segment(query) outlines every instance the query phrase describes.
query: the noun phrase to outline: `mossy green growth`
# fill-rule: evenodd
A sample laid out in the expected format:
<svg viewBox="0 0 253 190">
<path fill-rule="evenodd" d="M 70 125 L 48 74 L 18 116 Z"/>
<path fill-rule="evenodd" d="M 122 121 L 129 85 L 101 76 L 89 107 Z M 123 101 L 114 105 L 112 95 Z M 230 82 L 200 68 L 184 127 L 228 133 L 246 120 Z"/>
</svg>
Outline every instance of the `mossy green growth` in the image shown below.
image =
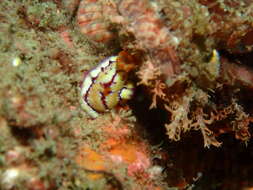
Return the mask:
<svg viewBox="0 0 253 190">
<path fill-rule="evenodd" d="M 66 24 L 66 18 L 65 20 L 66 15 L 65 11 L 61 9 L 60 10 L 54 2 L 41 2 L 37 0 L 31 0 L 29 1 L 25 1 L 25 3 L 27 6 L 27 17 L 30 22 L 34 25 L 36 25 L 39 27 L 46 28 L 57 29 L 58 27 Z"/>
<path fill-rule="evenodd" d="M 0 69 L 0 74 L 5 79 L 0 81 L 1 97 L 1 114 L 7 117 L 14 125 L 22 127 L 27 127 L 50 124 L 55 124 L 67 121 L 76 115 L 78 109 L 72 110 L 69 107 L 74 106 L 79 107 L 78 95 L 77 87 L 79 82 L 82 78 L 82 71 L 97 61 L 97 57 L 91 54 L 92 49 L 84 38 L 81 46 L 74 40 L 72 45 L 78 49 L 68 47 L 59 33 L 52 31 L 42 31 L 37 28 L 28 28 L 27 22 L 18 22 L 23 19 L 18 13 L 12 20 L 7 20 L 14 15 L 9 6 L 13 6 L 13 11 L 17 12 L 25 6 L 26 8 L 30 2 L 31 13 L 35 13 L 37 9 L 41 11 L 56 8 L 52 2 L 41 3 L 37 1 L 27 1 L 22 7 L 20 3 L 14 4 L 6 3 L 6 10 L 10 10 L 9 16 L 7 11 L 4 17 L 4 22 L 0 24 L 1 28 L 0 47 L 1 64 L 3 65 Z M 17 58 L 21 60 L 19 65 L 12 65 Z M 49 23 L 43 23 L 43 26 L 51 27 Z M 55 23 L 62 23 L 56 19 Z M 70 22 L 65 19 L 64 22 Z M 75 33 L 70 34 L 75 36 Z M 40 5 L 43 5 L 41 9 Z"/>
<path fill-rule="evenodd" d="M 0 116 L 4 118 L 7 124 L 4 131 L 0 126 L 2 134 L 0 138 L 0 165 L 2 164 L 4 169 L 8 169 L 14 166 L 6 164 L 4 158 L 7 152 L 17 146 L 25 147 L 24 154 L 20 162 L 30 169 L 24 171 L 30 177 L 16 185 L 22 189 L 27 189 L 26 182 L 33 177 L 40 180 L 44 184 L 46 188 L 65 189 L 102 189 L 106 183 L 106 179 L 96 182 L 86 181 L 87 172 L 77 166 L 75 162 L 75 155 L 78 150 L 79 145 L 83 143 L 91 144 L 91 146 L 99 146 L 94 141 L 101 141 L 102 137 L 100 128 L 102 123 L 88 122 L 84 112 L 80 109 L 79 102 L 79 95 L 78 86 L 83 77 L 83 72 L 89 70 L 94 66 L 104 57 L 111 53 L 104 49 L 102 50 L 89 43 L 85 36 L 81 35 L 74 27 L 67 24 L 71 22 L 70 18 L 56 1 L 39 1 L 27 0 L 16 1 L 2 0 L 0 8 L 0 77 Z M 67 31 L 72 41 L 71 47 L 63 37 L 60 30 L 61 26 L 69 27 Z"/>
</svg>

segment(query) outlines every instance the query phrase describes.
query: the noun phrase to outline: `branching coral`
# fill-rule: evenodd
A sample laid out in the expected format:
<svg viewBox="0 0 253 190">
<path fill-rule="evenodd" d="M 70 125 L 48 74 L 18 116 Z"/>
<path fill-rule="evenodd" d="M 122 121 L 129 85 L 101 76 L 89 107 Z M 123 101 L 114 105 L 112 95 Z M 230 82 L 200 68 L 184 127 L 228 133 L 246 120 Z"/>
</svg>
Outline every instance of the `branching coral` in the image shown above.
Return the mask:
<svg viewBox="0 0 253 190">
<path fill-rule="evenodd" d="M 237 88 L 241 86 L 251 88 L 253 72 L 248 67 L 240 66 L 230 62 L 214 48 L 222 44 L 221 48 L 227 48 L 227 51 L 234 51 L 236 46 L 242 42 L 243 36 L 249 33 L 252 19 L 251 8 L 245 6 L 248 2 L 235 3 L 228 1 L 221 2 L 199 1 L 173 1 L 161 0 L 157 2 L 145 1 L 123 0 L 118 3 L 119 14 L 123 16 L 125 25 L 120 28 L 121 32 L 133 35 L 135 39 L 132 51 L 137 48 L 144 52 L 143 64 L 139 68 L 137 75 L 139 78 L 139 84 L 146 86 L 153 98 L 150 108 L 156 108 L 158 99 L 162 108 L 168 111 L 169 123 L 165 125 L 169 139 L 179 140 L 182 132 L 185 132 L 191 129 L 196 130 L 200 130 L 204 138 L 204 146 L 220 146 L 220 143 L 214 137 L 219 135 L 212 129 L 222 121 L 230 123 L 231 131 L 237 131 L 234 129 L 244 128 L 245 139 L 249 138 L 248 126 L 251 121 L 249 114 L 245 113 L 243 106 L 238 104 L 234 99 L 236 95 L 230 97 L 227 100 L 231 106 L 231 113 L 226 116 L 218 116 L 223 113 L 216 113 L 216 119 L 213 118 L 217 108 L 225 109 L 225 103 L 213 101 L 210 95 L 219 96 L 217 92 L 224 85 L 230 86 L 232 90 L 224 93 L 235 93 Z M 245 122 L 242 122 L 242 114 Z M 239 6 L 239 9 L 233 9 Z M 236 31 L 231 28 L 237 28 Z"/>
<path fill-rule="evenodd" d="M 138 84 L 142 84 L 147 86 L 151 86 L 152 85 L 152 81 L 153 81 L 158 78 L 161 73 L 160 69 L 155 66 L 154 65 L 152 62 L 148 61 L 146 62 L 142 65 L 140 69 L 137 73 L 137 75 L 140 79 L 140 83 L 139 81 Z"/>
<path fill-rule="evenodd" d="M 186 96 L 183 96 L 182 100 L 180 102 L 176 101 L 169 105 L 165 105 L 165 109 L 171 114 L 171 121 L 169 124 L 165 124 L 169 138 L 177 141 L 180 140 L 181 134 L 190 130 L 200 130 L 203 136 L 204 140 L 204 144 L 205 148 L 211 146 L 209 145 L 220 146 L 221 143 L 220 143 L 216 140 L 214 135 L 212 131 L 207 126 L 213 123 L 213 118 L 207 119 L 208 115 L 204 113 L 203 112 L 203 108 L 199 107 L 198 107 L 194 110 L 192 110 L 191 104 L 194 103 L 196 96 L 202 95 L 200 94 L 204 92 L 202 92 L 197 90 L 196 92 L 190 91 L 192 92 L 188 92 Z"/>
</svg>

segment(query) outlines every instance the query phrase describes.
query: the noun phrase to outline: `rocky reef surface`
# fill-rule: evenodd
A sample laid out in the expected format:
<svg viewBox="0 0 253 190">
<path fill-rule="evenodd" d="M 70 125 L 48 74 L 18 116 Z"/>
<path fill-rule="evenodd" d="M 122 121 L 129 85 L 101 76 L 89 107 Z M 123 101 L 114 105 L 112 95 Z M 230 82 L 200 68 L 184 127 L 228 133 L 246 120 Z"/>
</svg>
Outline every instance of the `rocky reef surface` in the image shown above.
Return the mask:
<svg viewBox="0 0 253 190">
<path fill-rule="evenodd" d="M 7 190 L 25 189 L 32 190 L 70 189 L 91 190 L 165 190 L 232 189 L 249 190 L 253 188 L 252 139 L 253 107 L 252 103 L 253 83 L 252 49 L 253 41 L 253 1 L 248 0 L 76 0 L 3 0 L 0 3 L 0 183 L 0 189 Z M 109 69 L 96 66 L 109 56 L 117 56 L 116 65 Z M 124 83 L 134 85 L 132 100 L 121 101 L 122 96 L 129 98 Z M 96 118 L 91 118 L 81 105 L 79 100 L 83 100 L 95 112 Z M 119 92 L 119 96 L 111 96 Z"/>
</svg>

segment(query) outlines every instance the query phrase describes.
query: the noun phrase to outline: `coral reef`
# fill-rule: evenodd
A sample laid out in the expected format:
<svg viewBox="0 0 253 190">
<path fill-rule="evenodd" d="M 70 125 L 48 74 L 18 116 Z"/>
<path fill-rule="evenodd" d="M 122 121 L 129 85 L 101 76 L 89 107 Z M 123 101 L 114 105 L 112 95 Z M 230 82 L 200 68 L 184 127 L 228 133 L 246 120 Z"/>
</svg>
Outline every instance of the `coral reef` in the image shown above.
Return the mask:
<svg viewBox="0 0 253 190">
<path fill-rule="evenodd" d="M 134 36 L 134 47 L 129 47 L 130 51 L 137 49 L 143 51 L 145 56 L 142 64 L 137 72 L 137 75 L 140 81 L 138 83 L 145 86 L 153 97 L 150 108 L 156 108 L 159 99 L 159 106 L 168 111 L 169 123 L 165 124 L 169 138 L 175 140 L 180 140 L 181 133 L 191 130 L 200 130 L 204 139 L 204 146 L 209 147 L 210 145 L 219 146 L 222 144 L 215 139 L 219 134 L 215 133 L 211 128 L 215 128 L 216 124 L 225 120 L 229 120 L 231 128 L 228 132 L 233 131 L 240 136 L 235 137 L 244 141 L 248 141 L 250 137 L 248 130 L 248 126 L 252 120 L 251 113 L 245 112 L 244 107 L 238 103 L 241 101 L 237 94 L 238 89 L 243 88 L 252 89 L 252 73 L 251 69 L 234 63 L 228 60 L 224 52 L 237 52 L 236 49 L 239 45 L 243 47 L 245 53 L 251 50 L 251 44 L 246 45 L 245 40 L 246 36 L 251 30 L 251 8 L 247 8 L 247 2 L 235 3 L 228 1 L 221 2 L 197 1 L 171 1 L 161 0 L 157 2 L 126 0 L 121 0 L 118 5 L 119 13 L 124 19 L 121 30 Z M 214 98 L 224 98 L 222 96 L 226 96 L 226 103 L 216 101 L 211 99 L 211 93 Z M 228 97 L 224 94 L 234 94 Z M 240 9 L 233 9 L 235 6 Z"/>
<path fill-rule="evenodd" d="M 0 83 L 0 189 L 6 190 L 25 189 L 32 190 L 69 189 L 126 190 L 201 189 L 249 189 L 253 187 L 252 178 L 252 131 L 253 113 L 251 95 L 253 90 L 252 47 L 253 43 L 252 20 L 252 0 L 237 1 L 231 0 L 82 0 L 2 0 L 0 4 L 0 73 L 2 77 Z M 84 100 L 99 112 L 95 118 L 91 118 L 80 105 L 80 100 L 84 94 L 89 97 Z M 97 64 L 106 59 L 106 66 L 113 65 L 109 69 Z M 116 98 L 129 99 L 131 95 L 131 100 L 122 102 Z M 109 108 L 97 109 L 98 104 Z M 86 77 L 92 83 L 83 82 Z M 80 87 L 86 88 L 83 94 Z M 112 61 L 106 57 L 117 59 Z M 135 87 L 134 94 L 132 83 Z"/>
</svg>

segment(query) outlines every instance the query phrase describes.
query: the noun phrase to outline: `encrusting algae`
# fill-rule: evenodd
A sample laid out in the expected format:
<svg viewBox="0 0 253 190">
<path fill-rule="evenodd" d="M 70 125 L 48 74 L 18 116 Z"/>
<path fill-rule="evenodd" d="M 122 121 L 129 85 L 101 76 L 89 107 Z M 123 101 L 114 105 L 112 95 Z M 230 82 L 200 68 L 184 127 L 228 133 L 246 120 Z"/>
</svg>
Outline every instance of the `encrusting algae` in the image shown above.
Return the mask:
<svg viewBox="0 0 253 190">
<path fill-rule="evenodd" d="M 246 0 L 239 1 L 227 0 L 218 1 L 198 0 L 63 0 L 59 1 L 45 0 L 2 0 L 0 4 L 0 96 L 0 189 L 6 190 L 17 189 L 39 190 L 62 189 L 132 190 L 199 189 L 252 189 L 251 175 L 253 167 L 248 160 L 252 160 L 251 150 L 252 116 L 253 112 L 251 100 L 253 77 L 252 64 L 252 1 Z"/>
</svg>

